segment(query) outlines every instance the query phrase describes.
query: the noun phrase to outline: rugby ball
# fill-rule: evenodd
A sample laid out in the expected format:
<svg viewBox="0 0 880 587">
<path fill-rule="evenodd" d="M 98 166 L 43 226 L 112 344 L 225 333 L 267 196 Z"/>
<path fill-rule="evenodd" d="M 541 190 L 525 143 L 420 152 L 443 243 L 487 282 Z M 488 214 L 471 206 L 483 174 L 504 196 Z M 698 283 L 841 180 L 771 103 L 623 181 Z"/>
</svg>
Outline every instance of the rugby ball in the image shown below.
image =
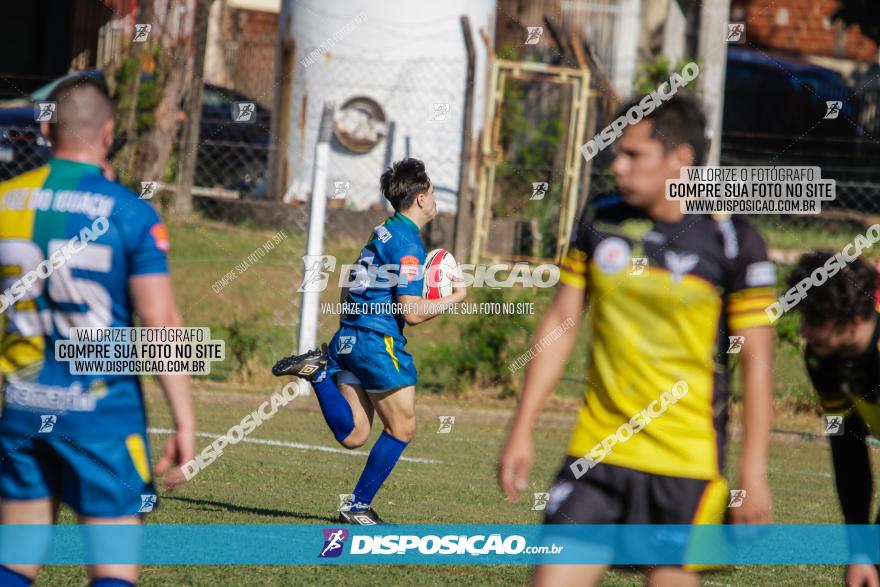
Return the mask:
<svg viewBox="0 0 880 587">
<path fill-rule="evenodd" d="M 423 297 L 427 299 L 432 300 L 451 295 L 453 291 L 452 276 L 458 274 L 458 266 L 452 254 L 444 249 L 434 249 L 427 255 L 423 280 Z"/>
</svg>

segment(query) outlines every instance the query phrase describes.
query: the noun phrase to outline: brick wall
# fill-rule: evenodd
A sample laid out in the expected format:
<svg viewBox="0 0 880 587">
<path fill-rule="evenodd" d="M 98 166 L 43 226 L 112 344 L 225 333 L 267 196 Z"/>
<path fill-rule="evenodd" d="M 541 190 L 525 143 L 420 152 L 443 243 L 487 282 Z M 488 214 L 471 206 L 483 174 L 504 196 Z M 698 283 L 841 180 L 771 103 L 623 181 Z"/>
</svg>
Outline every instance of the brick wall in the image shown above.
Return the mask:
<svg viewBox="0 0 880 587">
<path fill-rule="evenodd" d="M 251 97 L 267 107 L 272 107 L 274 66 L 278 29 L 278 14 L 274 13 L 234 8 L 230 8 L 225 19 L 224 33 L 227 68 L 233 88 Z"/>
<path fill-rule="evenodd" d="M 838 0 L 733 0 L 731 6 L 731 21 L 741 21 L 746 23 L 747 42 L 762 47 L 813 55 L 861 61 L 877 61 L 878 47 L 873 41 L 861 34 L 857 26 L 846 27 L 840 22 L 834 22 L 831 18 L 838 8 Z"/>
</svg>

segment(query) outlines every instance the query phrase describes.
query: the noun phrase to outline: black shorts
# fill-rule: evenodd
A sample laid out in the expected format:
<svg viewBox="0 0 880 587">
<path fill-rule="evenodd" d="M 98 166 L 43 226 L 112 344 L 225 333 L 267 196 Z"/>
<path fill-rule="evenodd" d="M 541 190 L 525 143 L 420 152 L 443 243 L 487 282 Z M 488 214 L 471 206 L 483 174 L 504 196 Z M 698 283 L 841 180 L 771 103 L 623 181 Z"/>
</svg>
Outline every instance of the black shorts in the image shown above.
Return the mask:
<svg viewBox="0 0 880 587">
<path fill-rule="evenodd" d="M 721 524 L 727 509 L 727 485 L 724 477 L 708 480 L 656 475 L 628 468 L 602 463 L 597 464 L 578 479 L 569 466 L 578 459 L 567 457 L 552 486 L 545 512 L 545 524 Z"/>
</svg>

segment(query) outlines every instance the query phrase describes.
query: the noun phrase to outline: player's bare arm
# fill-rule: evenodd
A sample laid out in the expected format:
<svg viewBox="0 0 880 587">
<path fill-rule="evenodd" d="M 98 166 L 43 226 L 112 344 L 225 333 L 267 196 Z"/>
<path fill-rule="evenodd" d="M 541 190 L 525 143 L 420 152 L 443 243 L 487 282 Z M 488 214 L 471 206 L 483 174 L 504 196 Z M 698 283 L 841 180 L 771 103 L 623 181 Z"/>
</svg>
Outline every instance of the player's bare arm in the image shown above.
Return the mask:
<svg viewBox="0 0 880 587">
<path fill-rule="evenodd" d="M 771 327 L 756 327 L 739 330 L 733 334 L 745 337 L 740 359 L 742 370 L 743 396 L 743 447 L 741 456 L 739 481 L 742 489 L 746 489 L 746 497 L 741 507 L 732 510 L 733 520 L 737 523 L 767 524 L 772 522 L 772 506 L 770 490 L 767 480 L 768 454 L 773 413 L 773 343 L 775 330 Z"/>
<path fill-rule="evenodd" d="M 459 277 L 453 275 L 453 293 L 435 300 L 427 300 L 419 296 L 407 295 L 400 295 L 399 300 L 402 306 L 404 319 L 407 325 L 415 325 L 423 323 L 440 315 L 454 305 L 463 301 L 466 296 L 466 288 Z"/>
<path fill-rule="evenodd" d="M 866 441 L 868 431 L 858 415 L 852 414 L 843 420 L 843 434 L 829 437 L 831 448 L 836 487 L 845 522 L 849 524 L 870 524 L 871 499 L 873 492 L 873 482 L 869 451 Z M 853 564 L 848 565 L 845 572 L 845 584 L 849 587 L 880 587 L 880 577 L 875 566 L 869 562 L 859 562 L 861 557 L 854 553 Z"/>
<path fill-rule="evenodd" d="M 858 416 L 852 415 L 843 422 L 844 432 L 839 436 L 831 436 L 830 440 L 836 485 L 844 520 L 849 524 L 866 524 L 870 522 L 871 499 L 873 492 L 873 483 L 869 452 L 866 441 L 867 431 Z M 856 555 L 853 559 L 853 564 L 848 565 L 845 572 L 845 584 L 849 587 L 880 587 L 880 577 L 875 566 L 869 562 L 859 562 L 860 557 Z"/>
<path fill-rule="evenodd" d="M 499 459 L 498 482 L 508 500 L 517 501 L 526 487 L 534 457 L 532 434 L 535 423 L 548 397 L 562 376 L 565 366 L 574 346 L 585 303 L 585 292 L 578 288 L 563 284 L 558 290 L 553 302 L 541 321 L 533 337 L 533 341 L 547 340 L 550 334 L 563 323 L 572 324 L 562 335 L 534 357 L 527 367 L 518 405 L 512 425 Z"/>
<path fill-rule="evenodd" d="M 848 565 L 845 575 L 845 583 L 846 587 L 880 587 L 880 578 L 878 578 L 878 572 L 876 568 L 873 564 L 865 563 L 867 564 L 856 564 Z"/>
<path fill-rule="evenodd" d="M 174 470 L 165 478 L 166 488 L 170 490 L 186 481 L 179 466 L 195 457 L 195 422 L 191 389 L 191 378 L 187 373 L 158 374 L 159 381 L 168 404 L 175 424 L 176 433 L 167 440 L 164 452 L 157 464 L 156 471 L 158 475 L 163 475 L 174 464 Z M 128 281 L 135 310 L 139 316 L 144 327 L 182 327 L 181 314 L 174 300 L 170 275 L 164 274 L 133 277 Z"/>
<path fill-rule="evenodd" d="M 829 436 L 836 488 L 845 522 L 849 524 L 870 524 L 871 503 L 873 494 L 873 481 L 869 449 L 866 441 L 869 433 L 864 423 L 857 413 L 850 413 L 841 423 L 843 434 Z"/>
</svg>

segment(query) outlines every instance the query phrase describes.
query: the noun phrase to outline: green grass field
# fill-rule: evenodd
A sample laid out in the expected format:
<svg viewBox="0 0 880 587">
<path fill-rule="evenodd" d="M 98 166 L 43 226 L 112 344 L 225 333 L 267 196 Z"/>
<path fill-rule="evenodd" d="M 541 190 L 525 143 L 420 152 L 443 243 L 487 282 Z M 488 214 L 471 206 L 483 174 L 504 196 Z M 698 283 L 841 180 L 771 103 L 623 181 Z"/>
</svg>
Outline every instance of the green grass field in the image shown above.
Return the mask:
<svg viewBox="0 0 880 587">
<path fill-rule="evenodd" d="M 497 408 L 476 408 L 460 401 L 429 397 L 419 405 L 419 432 L 406 455 L 441 460 L 440 464 L 401 462 L 377 497 L 376 508 L 391 521 L 401 523 L 540 523 L 540 513 L 531 511 L 531 502 L 508 503 L 502 499 L 494 480 L 495 461 L 510 412 Z M 367 456 L 363 455 L 337 454 L 242 443 L 226 449 L 223 456 L 175 494 L 161 494 L 161 508 L 149 517 L 150 523 L 232 524 L 330 524 L 341 493 L 349 493 Z M 143 585 L 293 585 L 379 585 L 384 583 L 406 585 L 504 585 L 525 583 L 528 569 L 516 566 L 467 568 L 455 566 L 419 567 L 188 567 L 154 566 L 143 569 Z M 829 456 L 823 439 L 811 442 L 776 434 L 772 451 L 770 480 L 774 494 L 774 510 L 777 523 L 839 523 L 839 515 L 829 470 Z M 223 433 L 278 388 L 239 390 L 213 386 L 201 388 L 196 392 L 200 431 Z M 322 446 L 336 446 L 312 398 L 297 399 L 252 434 L 251 438 L 282 440 Z M 841 567 L 742 567 L 708 576 L 706 585 L 839 585 Z M 549 413 L 536 435 L 537 460 L 528 493 L 546 491 L 560 462 L 570 427 L 571 414 Z M 42 585 L 85 583 L 82 569 L 48 568 L 41 580 Z M 170 428 L 170 419 L 157 388 L 147 390 L 152 427 Z M 616 571 L 602 584 L 629 585 L 639 583 L 640 577 Z M 451 434 L 436 434 L 439 415 L 453 415 L 457 418 Z M 800 417 L 787 426 L 815 432 L 818 424 L 813 418 Z M 153 434 L 151 441 L 154 457 L 160 452 L 164 436 Z M 736 460 L 738 445 L 734 442 L 730 452 L 731 462 Z M 199 438 L 199 451 L 211 441 Z"/>
<path fill-rule="evenodd" d="M 270 238 L 274 231 L 237 229 L 209 223 L 187 224 L 172 223 L 172 263 L 176 294 L 187 325 L 210 326 L 227 341 L 228 360 L 215 366 L 211 376 L 195 381 L 199 431 L 221 435 L 281 386 L 267 371 L 274 358 L 293 351 L 300 301 L 295 291 L 302 277 L 303 234 L 293 233 L 218 292 L 211 286 Z M 495 461 L 514 403 L 492 387 L 470 389 L 456 395 L 442 392 L 442 379 L 436 393 L 423 390 L 418 399 L 419 432 L 405 455 L 437 459 L 439 464 L 401 462 L 377 497 L 376 508 L 388 521 L 402 523 L 540 523 L 540 512 L 531 511 L 531 503 L 505 503 L 494 482 Z M 366 459 L 366 449 L 356 456 L 243 443 L 227 448 L 223 456 L 175 494 L 160 494 L 161 508 L 147 519 L 149 523 L 194 524 L 329 524 L 334 518 L 339 494 L 350 492 Z M 142 585 L 522 585 L 528 581 L 528 568 L 514 566 L 310 567 L 153 566 L 142 569 Z M 775 434 L 773 440 L 770 475 L 776 523 L 841 523 L 825 440 L 806 441 L 792 434 Z M 583 336 L 536 435 L 537 460 L 528 493 L 547 491 L 563 455 L 581 387 L 586 341 Z M 777 351 L 777 428 L 817 433 L 820 425 L 797 349 L 781 343 Z M 782 567 L 740 567 L 706 576 L 706 585 L 841 585 L 842 567 L 786 566 Z M 250 437 L 332 447 L 336 445 L 311 397 L 295 400 Z M 444 341 L 456 341 L 459 317 L 440 318 L 410 333 L 410 349 L 419 365 Z M 852 238 L 847 232 L 820 234 L 817 242 L 771 226 L 770 244 L 805 247 L 842 245 Z M 38 585 L 86 585 L 83 569 L 55 567 L 44 570 Z M 172 424 L 156 384 L 146 384 L 151 427 L 170 428 Z M 329 251 L 346 264 L 356 257 L 363 234 L 352 240 L 334 241 Z M 643 584 L 642 577 L 613 571 L 602 584 L 614 586 Z M 510 337 L 513 355 L 528 348 L 529 321 Z M 438 416 L 455 415 L 456 421 L 451 434 L 437 434 Z M 319 340 L 331 336 L 337 316 L 321 316 Z M 154 433 L 151 438 L 154 462 L 166 437 Z M 738 448 L 735 417 L 729 460 L 735 464 Z M 338 301 L 338 289 L 332 284 L 321 301 Z M 546 305 L 549 295 L 536 297 L 536 312 Z M 199 438 L 198 451 L 211 441 Z M 67 511 L 61 521 L 73 521 Z"/>
</svg>

